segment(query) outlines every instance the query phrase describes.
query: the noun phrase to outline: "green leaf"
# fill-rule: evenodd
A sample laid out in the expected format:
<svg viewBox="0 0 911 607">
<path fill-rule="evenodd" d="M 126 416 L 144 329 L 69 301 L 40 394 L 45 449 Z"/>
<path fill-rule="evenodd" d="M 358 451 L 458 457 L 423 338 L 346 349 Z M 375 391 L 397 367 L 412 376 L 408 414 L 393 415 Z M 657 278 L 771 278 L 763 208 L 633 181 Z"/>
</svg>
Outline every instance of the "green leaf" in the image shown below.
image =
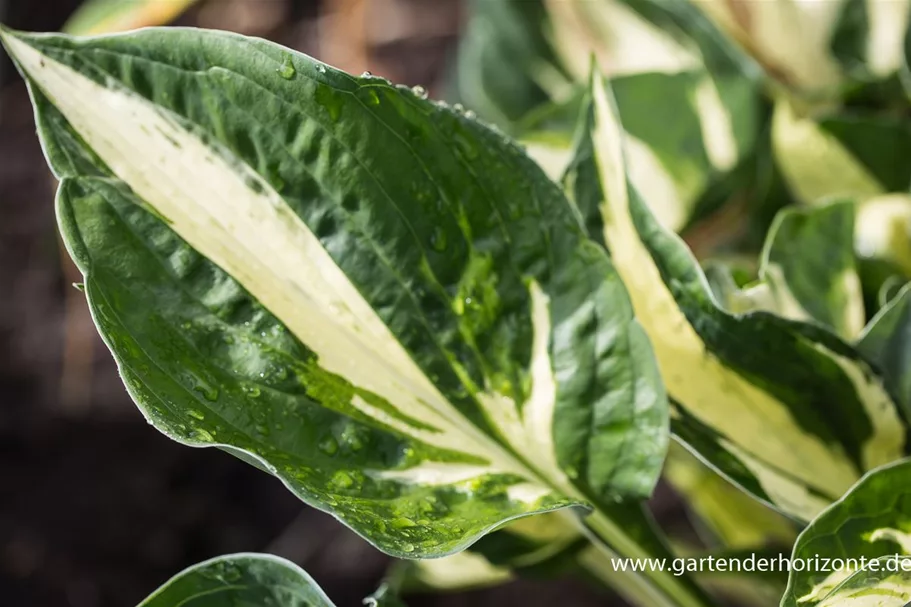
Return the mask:
<svg viewBox="0 0 911 607">
<path fill-rule="evenodd" d="M 460 50 L 460 91 L 468 106 L 533 142 L 529 152 L 546 167 L 564 167 L 572 153 L 550 137 L 547 145 L 526 130 L 542 110 L 553 105 L 575 107 L 574 92 L 586 82 L 591 55 L 609 67 L 618 106 L 629 133 L 630 173 L 637 187 L 660 194 L 661 206 L 653 209 L 661 223 L 677 231 L 687 224 L 703 197 L 752 151 L 759 131 L 761 110 L 756 79 L 759 72 L 697 9 L 684 2 L 657 2 L 650 0 L 562 0 L 558 2 L 475 2 L 467 36 Z M 521 56 L 514 56 L 503 50 L 522 48 Z"/>
<path fill-rule="evenodd" d="M 570 92 L 572 81 L 562 67 L 548 39 L 550 30 L 545 0 L 502 0 L 495 2 L 484 0 L 472 0 L 468 9 L 470 17 L 460 43 L 456 75 L 458 93 L 463 102 L 485 118 L 508 128 L 539 106 Z"/>
<path fill-rule="evenodd" d="M 905 192 L 911 180 L 911 167 L 900 160 L 911 153 L 911 128 L 904 119 L 867 113 L 845 114 L 802 115 L 785 101 L 777 103 L 772 130 L 775 159 L 796 197 L 803 202 L 812 203 L 834 198 L 850 198 L 864 200 L 891 192 Z"/>
<path fill-rule="evenodd" d="M 854 349 L 827 331 L 762 312 L 740 315 L 725 312 L 715 301 L 705 277 L 684 243 L 657 223 L 627 176 L 624 134 L 605 85 L 598 76 L 593 81 L 593 111 L 582 135 L 567 185 L 591 233 L 605 245 L 630 294 L 637 317 L 652 341 L 669 395 L 680 407 L 673 420 L 675 432 L 709 463 L 752 494 L 796 518 L 808 520 L 852 485 L 864 471 L 897 459 L 903 454 L 906 432 L 894 402 L 880 379 Z"/>
<path fill-rule="evenodd" d="M 792 566 L 787 590 L 781 602 L 781 607 L 853 607 L 862 605 L 903 606 L 911 597 L 911 580 L 904 571 L 859 571 L 870 561 L 897 554 L 908 555 L 911 544 L 911 495 L 911 461 L 903 460 L 868 473 L 843 497 L 818 516 L 798 537 L 792 555 L 792 563 L 800 559 L 803 565 L 800 571 Z M 817 557 L 842 560 L 840 571 L 831 571 L 833 564 L 816 561 Z M 871 602 L 865 603 L 860 600 L 863 595 Z M 873 597 L 883 602 L 873 602 Z"/>
<path fill-rule="evenodd" d="M 710 531 L 715 544 L 725 548 L 747 550 L 771 544 L 791 545 L 796 534 L 794 524 L 782 515 L 752 499 L 725 480 L 679 444 L 672 442 L 665 468 L 665 478 L 685 500 L 686 506 L 696 517 L 696 523 Z"/>
<path fill-rule="evenodd" d="M 881 309 L 864 330 L 857 344 L 858 349 L 872 362 L 881 369 L 888 385 L 906 409 L 911 411 L 911 285 L 906 285 L 898 294 Z"/>
<path fill-rule="evenodd" d="M 769 303 L 758 307 L 791 319 L 816 322 L 832 330 L 846 340 L 853 340 L 861 331 L 865 322 L 863 295 L 855 261 L 854 242 L 856 205 L 848 200 L 806 208 L 789 208 L 780 212 L 770 230 L 763 253 L 760 271 L 761 284 L 751 287 L 751 291 L 767 291 Z"/>
<path fill-rule="evenodd" d="M 620 554 L 652 554 L 638 538 L 651 532 L 636 503 L 614 503 L 649 495 L 658 477 L 668 441 L 666 397 L 647 338 L 634 319 L 626 292 L 604 251 L 588 239 L 574 210 L 557 187 L 514 144 L 467 116 L 375 77 L 355 78 L 272 43 L 201 30 L 150 29 L 126 35 L 87 39 L 3 33 L 2 40 L 29 81 L 45 152 L 60 181 L 58 218 L 67 247 L 86 277 L 86 295 L 99 331 L 111 349 L 130 393 L 148 420 L 168 436 L 187 445 L 220 447 L 265 467 L 306 503 L 331 513 L 383 551 L 404 558 L 444 556 L 463 549 L 494 528 L 519 517 L 572 506 L 597 509 L 584 521 Z M 702 604 L 678 579 L 655 572 L 662 604 Z M 629 584 L 649 587 L 638 575 Z"/>
<path fill-rule="evenodd" d="M 218 557 L 189 567 L 172 578 L 141 603 L 138 607 L 237 607 L 244 605 L 287 607 L 335 607 L 308 574 L 292 562 L 267 554 L 242 553 Z"/>
<path fill-rule="evenodd" d="M 866 568 L 851 572 L 843 580 L 841 575 L 836 575 L 832 581 L 838 583 L 825 583 L 819 587 L 819 593 L 799 603 L 801 605 L 815 605 L 819 607 L 906 607 L 911 597 L 911 558 L 891 556 L 875 558 Z M 816 602 L 817 597 L 823 599 Z"/>
</svg>

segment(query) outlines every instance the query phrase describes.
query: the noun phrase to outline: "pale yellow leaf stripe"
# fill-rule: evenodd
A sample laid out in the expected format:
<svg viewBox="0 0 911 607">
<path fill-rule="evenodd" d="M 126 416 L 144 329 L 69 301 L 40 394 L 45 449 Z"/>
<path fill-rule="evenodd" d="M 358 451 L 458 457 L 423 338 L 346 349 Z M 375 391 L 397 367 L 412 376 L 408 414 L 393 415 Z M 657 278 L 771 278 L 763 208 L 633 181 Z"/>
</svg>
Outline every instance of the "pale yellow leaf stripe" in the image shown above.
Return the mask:
<svg viewBox="0 0 911 607">
<path fill-rule="evenodd" d="M 812 203 L 838 197 L 863 199 L 885 193 L 883 187 L 877 180 L 840 142 L 835 136 L 822 130 L 816 122 L 809 118 L 798 115 L 796 111 L 789 103 L 782 101 L 777 104 L 774 112 L 772 128 L 772 143 L 777 162 L 791 188 L 802 202 Z"/>
<path fill-rule="evenodd" d="M 682 312 L 662 279 L 658 268 L 639 237 L 630 213 L 623 145 L 623 133 L 599 75 L 593 86 L 596 116 L 595 154 L 606 199 L 602 207 L 605 239 L 616 267 L 628 289 L 637 317 L 651 339 L 668 393 L 701 422 L 723 435 L 745 457 L 767 493 L 793 514 L 809 520 L 822 509 L 826 502 L 794 493 L 794 480 L 832 499 L 843 494 L 859 477 L 860 473 L 840 446 L 827 444 L 818 437 L 800 428 L 786 405 L 725 366 L 712 355 Z M 864 466 L 870 468 L 900 458 L 904 439 L 899 418 L 882 387 L 859 372 L 848 372 L 876 430 L 864 450 Z M 843 369 L 849 370 L 851 363 L 827 352 Z M 787 472 L 792 479 L 769 473 L 768 466 Z"/>
</svg>

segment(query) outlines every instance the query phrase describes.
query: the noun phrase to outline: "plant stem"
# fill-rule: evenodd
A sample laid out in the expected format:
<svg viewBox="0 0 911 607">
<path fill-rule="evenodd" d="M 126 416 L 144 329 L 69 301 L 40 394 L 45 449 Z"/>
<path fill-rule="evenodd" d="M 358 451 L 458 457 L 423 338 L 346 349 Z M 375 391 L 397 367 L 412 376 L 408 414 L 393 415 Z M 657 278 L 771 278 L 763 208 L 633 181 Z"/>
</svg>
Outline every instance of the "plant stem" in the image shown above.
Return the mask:
<svg viewBox="0 0 911 607">
<path fill-rule="evenodd" d="M 622 594 L 629 601 L 642 607 L 706 607 L 706 602 L 679 578 L 669 571 L 656 567 L 633 571 L 631 563 L 627 563 L 628 568 L 625 572 L 614 565 L 615 559 L 642 559 L 654 563 L 660 562 L 664 569 L 670 564 L 662 557 L 649 554 L 601 511 L 596 510 L 586 517 L 574 517 L 579 527 L 592 544 L 595 550 L 584 557 L 582 564 L 592 573 Z"/>
</svg>

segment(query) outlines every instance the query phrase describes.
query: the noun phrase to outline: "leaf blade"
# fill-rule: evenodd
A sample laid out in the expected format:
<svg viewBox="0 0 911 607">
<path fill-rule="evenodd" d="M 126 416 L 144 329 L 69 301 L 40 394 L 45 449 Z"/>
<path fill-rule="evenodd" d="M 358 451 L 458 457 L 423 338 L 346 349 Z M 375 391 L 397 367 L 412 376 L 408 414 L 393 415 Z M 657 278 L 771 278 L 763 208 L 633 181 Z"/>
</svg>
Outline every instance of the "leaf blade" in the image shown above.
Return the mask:
<svg viewBox="0 0 911 607">
<path fill-rule="evenodd" d="M 859 477 L 860 471 L 901 457 L 906 434 L 890 394 L 854 349 L 825 332 L 762 313 L 741 316 L 727 314 L 715 302 L 704 276 L 684 244 L 657 224 L 626 178 L 622 128 L 603 83 L 596 77 L 592 87 L 595 111 L 587 126 L 592 134 L 581 139 L 574 170 L 567 183 L 593 237 L 605 242 L 615 265 L 627 285 L 638 317 L 652 340 L 670 396 L 701 429 L 684 433 L 704 456 L 739 485 L 764 488 L 758 495 L 796 518 L 810 519 L 828 502 L 836 498 Z M 783 368 L 780 361 L 785 353 L 802 361 Z M 822 401 L 817 396 L 837 384 L 843 386 Z M 800 379 L 791 372 L 799 368 L 817 370 Z M 735 343 L 751 343 L 750 353 Z M 844 421 L 835 423 L 836 410 Z"/>
<path fill-rule="evenodd" d="M 148 30 L 136 34 L 86 40 L 4 34 L 4 42 L 29 78 L 47 155 L 63 180 L 58 212 L 68 246 L 86 274 L 88 300 L 137 404 L 157 427 L 185 444 L 222 446 L 260 461 L 305 501 L 331 512 L 382 550 L 401 557 L 438 556 L 460 550 L 497 526 L 516 517 L 589 502 L 589 496 L 646 495 L 656 481 L 666 442 L 666 400 L 623 290 L 601 250 L 587 242 L 560 192 L 512 145 L 470 120 L 374 78 L 355 79 L 276 46 L 228 35 L 182 30 Z M 634 340 L 638 383 L 617 382 L 608 394 L 597 389 L 617 363 L 626 367 L 627 341 Z M 649 437 L 628 450 L 621 428 Z M 505 181 L 480 171 L 487 163 L 513 176 Z M 271 115 L 274 129 L 260 123 Z"/>
<path fill-rule="evenodd" d="M 290 561 L 267 554 L 240 553 L 217 557 L 192 566 L 175 575 L 141 603 L 138 607 L 168 607 L 191 604 L 195 607 L 218 606 L 229 604 L 278 604 L 288 607 L 334 607 L 334 605 L 306 572 Z"/>
</svg>

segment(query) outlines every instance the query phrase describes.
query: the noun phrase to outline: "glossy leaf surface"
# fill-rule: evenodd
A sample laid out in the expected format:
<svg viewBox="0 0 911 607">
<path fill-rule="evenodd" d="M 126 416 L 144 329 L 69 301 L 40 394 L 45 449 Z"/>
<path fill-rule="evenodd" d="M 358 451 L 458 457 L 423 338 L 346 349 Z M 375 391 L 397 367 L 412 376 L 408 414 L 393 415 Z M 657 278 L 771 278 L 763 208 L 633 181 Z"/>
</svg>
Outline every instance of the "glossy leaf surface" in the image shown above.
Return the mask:
<svg viewBox="0 0 911 607">
<path fill-rule="evenodd" d="M 460 550 L 500 524 L 523 515 L 651 493 L 667 444 L 667 403 L 647 339 L 634 319 L 625 290 L 604 251 L 589 241 L 563 194 L 514 144 L 470 118 L 375 77 L 355 78 L 272 43 L 201 30 L 150 29 L 126 35 L 85 39 L 3 33 L 3 41 L 30 83 L 46 155 L 61 181 L 57 213 L 66 244 L 86 278 L 86 293 L 96 323 L 117 361 L 129 391 L 149 421 L 172 438 L 188 445 L 221 447 L 273 473 L 306 502 L 330 512 L 389 554 L 405 557 L 439 556 Z M 633 547 L 619 526 L 613 526 L 617 542 Z"/>
<path fill-rule="evenodd" d="M 592 234 L 605 244 L 630 293 L 637 316 L 653 343 L 669 396 L 679 405 L 674 421 L 675 431 L 690 448 L 744 489 L 794 517 L 808 521 L 851 486 L 864 471 L 900 458 L 903 452 L 906 431 L 894 401 L 882 380 L 852 347 L 824 329 L 761 312 L 737 316 L 718 307 L 703 273 L 684 244 L 657 223 L 627 175 L 624 131 L 604 83 L 598 77 L 593 84 L 593 111 L 566 183 Z"/>
</svg>

